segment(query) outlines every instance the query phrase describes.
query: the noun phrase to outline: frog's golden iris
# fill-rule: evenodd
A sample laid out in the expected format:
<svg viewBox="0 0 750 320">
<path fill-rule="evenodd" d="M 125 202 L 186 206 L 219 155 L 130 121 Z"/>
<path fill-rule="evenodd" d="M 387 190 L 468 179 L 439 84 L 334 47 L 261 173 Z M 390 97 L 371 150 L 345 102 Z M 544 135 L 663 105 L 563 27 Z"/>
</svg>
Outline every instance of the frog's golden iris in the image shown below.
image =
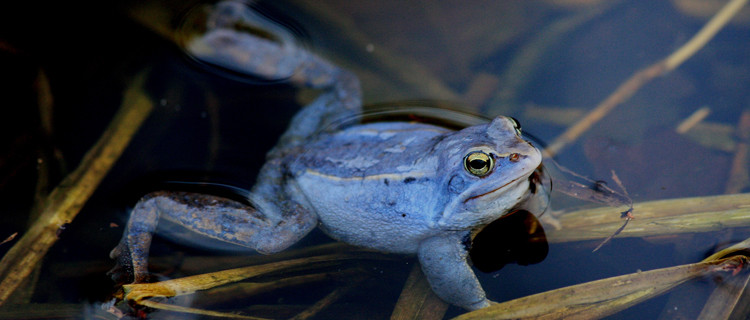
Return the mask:
<svg viewBox="0 0 750 320">
<path fill-rule="evenodd" d="M 467 171 L 471 174 L 476 176 L 481 177 L 487 174 L 491 171 L 494 166 L 494 161 L 493 157 L 486 153 L 481 151 L 474 151 L 467 154 L 464 159 L 464 166 Z"/>
</svg>

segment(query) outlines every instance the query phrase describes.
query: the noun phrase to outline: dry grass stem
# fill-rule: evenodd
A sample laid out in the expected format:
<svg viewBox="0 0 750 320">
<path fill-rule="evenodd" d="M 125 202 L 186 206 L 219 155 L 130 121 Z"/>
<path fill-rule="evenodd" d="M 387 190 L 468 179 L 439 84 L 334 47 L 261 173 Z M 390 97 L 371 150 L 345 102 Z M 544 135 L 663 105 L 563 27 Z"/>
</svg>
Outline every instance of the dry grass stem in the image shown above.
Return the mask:
<svg viewBox="0 0 750 320">
<path fill-rule="evenodd" d="M 733 319 L 747 319 L 748 305 L 747 301 L 743 301 L 743 295 L 747 295 L 748 284 L 750 284 L 750 273 L 745 272 L 740 276 L 731 278 L 719 284 L 709 298 L 697 319 L 704 320 Z M 745 316 L 739 316 L 735 313 L 741 313 Z"/>
<path fill-rule="evenodd" d="M 601 5 L 593 6 L 569 17 L 564 18 L 554 22 L 539 32 L 519 50 L 507 64 L 504 72 L 498 76 L 499 89 L 489 104 L 480 113 L 490 116 L 494 116 L 498 114 L 511 114 L 517 112 L 511 108 L 518 104 L 517 94 L 529 85 L 532 79 L 529 75 L 534 73 L 540 67 L 540 63 L 546 55 L 554 54 L 552 48 L 564 39 L 569 34 L 594 19 L 605 13 L 619 1 L 608 1 Z"/>
<path fill-rule="evenodd" d="M 686 43 L 664 60 L 665 67 L 670 71 L 676 68 L 703 47 L 709 41 L 738 13 L 747 2 L 747 0 L 731 0 L 718 11 L 704 26 L 701 30 Z"/>
<path fill-rule="evenodd" d="M 330 242 L 330 243 L 288 250 L 271 255 L 233 255 L 217 257 L 218 256 L 188 256 L 179 258 L 181 262 L 180 270 L 185 273 L 190 274 L 198 274 L 205 273 L 232 268 L 238 268 L 250 265 L 256 265 L 270 263 L 282 260 L 299 259 L 297 258 L 336 254 L 345 254 L 355 256 L 372 256 L 378 259 L 388 260 L 395 258 L 391 255 L 381 254 L 373 251 L 357 247 L 341 242 Z M 161 265 L 165 268 L 170 268 L 174 265 L 175 261 L 173 257 L 155 257 L 150 259 L 150 265 Z"/>
<path fill-rule="evenodd" d="M 678 134 L 683 134 L 687 132 L 694 127 L 704 119 L 710 114 L 710 108 L 706 107 L 702 107 L 694 112 L 687 118 L 680 123 L 675 130 Z"/>
<path fill-rule="evenodd" d="M 371 255 L 360 252 L 353 252 L 356 254 L 334 254 L 317 256 L 272 262 L 266 264 L 232 269 L 153 283 L 131 284 L 123 286 L 125 300 L 141 305 L 164 310 L 220 317 L 248 319 L 261 319 L 259 318 L 251 317 L 161 303 L 153 298 L 167 298 L 185 295 L 262 275 L 303 269 L 314 268 L 340 263 L 345 260 L 356 259 L 377 259 L 381 255 Z M 338 288 L 308 309 L 297 315 L 294 319 L 306 319 L 316 314 L 337 300 L 361 281 L 354 279 L 345 286 Z M 310 279 L 298 279 L 304 282 L 321 278 L 317 275 Z M 348 271 L 344 271 L 343 275 L 348 276 L 353 274 Z M 251 291 L 258 288 L 254 285 Z"/>
<path fill-rule="evenodd" d="M 270 320 L 266 318 L 255 317 L 223 312 L 199 309 L 164 303 L 159 302 L 155 301 L 145 300 L 138 303 L 144 306 L 156 309 L 183 313 L 190 314 L 221 318 L 236 319 L 261 320 Z"/>
<path fill-rule="evenodd" d="M 49 80 L 45 72 L 41 69 L 38 69 L 37 76 L 34 82 L 34 88 L 37 98 L 37 104 L 39 111 L 41 128 L 46 135 L 50 136 L 54 133 L 53 126 L 53 101 L 54 101 L 51 88 L 49 82 Z"/>
<path fill-rule="evenodd" d="M 340 279 L 348 279 L 355 273 L 347 270 L 341 272 L 337 272 L 309 274 L 298 276 L 287 277 L 276 280 L 264 282 L 244 282 L 218 287 L 208 290 L 196 295 L 195 299 L 192 304 L 195 307 L 207 308 L 213 305 L 218 304 L 248 299 L 254 296 L 262 295 L 275 290 L 298 286 L 309 285 L 313 283 L 317 283 L 335 278 Z"/>
<path fill-rule="evenodd" d="M 456 317 L 455 320 L 483 319 L 592 319 L 604 317 L 618 312 L 641 302 L 662 294 L 678 285 L 695 278 L 711 274 L 729 272 L 733 273 L 747 267 L 748 259 L 744 256 L 733 256 L 733 257 L 641 272 L 603 279 L 558 289 L 521 298 L 501 303 Z"/>
<path fill-rule="evenodd" d="M 659 76 L 672 71 L 701 48 L 746 4 L 747 0 L 731 0 L 694 36 L 684 45 L 664 59 L 635 73 L 623 83 L 619 87 L 582 119 L 568 129 L 551 143 L 544 151 L 545 156 L 552 157 L 556 155 L 564 148 L 574 141 L 616 107 L 627 100 L 644 85 Z"/>
<path fill-rule="evenodd" d="M 355 287 L 360 284 L 362 279 L 357 279 L 357 280 L 348 282 L 346 285 L 339 287 L 335 289 L 329 294 L 305 310 L 290 319 L 291 320 L 304 320 L 312 318 L 326 308 L 338 300 Z"/>
<path fill-rule="evenodd" d="M 684 135 L 691 140 L 704 147 L 729 153 L 735 153 L 738 142 L 736 139 L 736 130 L 735 126 L 721 123 L 714 122 L 702 121 L 689 130 Z"/>
<path fill-rule="evenodd" d="M 747 315 L 750 310 L 750 304 L 748 304 L 750 298 L 746 289 L 750 280 L 750 274 L 746 273 L 738 277 L 732 278 L 727 281 L 721 282 L 712 294 L 700 314 L 699 319 L 734 319 L 747 318 Z M 750 246 L 750 238 L 740 242 L 713 254 L 702 261 L 713 261 L 737 254 L 746 254 Z M 746 316 L 738 316 L 738 314 L 743 314 Z"/>
<path fill-rule="evenodd" d="M 188 294 L 239 281 L 252 277 L 278 271 L 282 269 L 287 269 L 325 262 L 334 262 L 342 259 L 346 257 L 345 255 L 326 255 L 313 257 L 281 261 L 260 265 L 232 269 L 197 275 L 153 283 L 145 283 L 122 285 L 125 293 L 124 299 L 139 303 L 146 299 L 157 297 L 173 297 Z"/>
<path fill-rule="evenodd" d="M 713 291 L 708 301 L 701 312 L 698 319 L 734 319 L 747 318 L 750 313 L 750 278 L 750 274 L 745 274 L 741 277 L 733 278 L 719 284 L 717 288 Z M 748 153 L 748 146 L 747 142 L 750 137 L 750 111 L 746 110 L 741 115 L 737 129 L 737 135 L 741 140 L 737 145 L 734 160 L 726 190 L 727 194 L 737 193 L 747 185 L 748 179 L 747 159 Z M 750 238 L 740 243 L 716 253 L 706 259 L 714 259 L 745 250 L 750 246 Z"/>
<path fill-rule="evenodd" d="M 631 237 L 654 236 L 694 232 L 702 232 L 717 231 L 732 227 L 745 227 L 750 226 L 750 193 L 741 194 L 662 200 L 638 203 L 634 205 L 634 212 L 637 212 L 637 219 L 633 221 L 620 233 L 619 237 Z M 562 228 L 558 230 L 550 230 L 547 235 L 550 242 L 563 242 L 601 239 L 607 237 L 621 227 L 622 221 L 616 211 L 609 207 L 602 207 L 593 209 L 581 210 L 564 214 L 559 219 Z"/>
<path fill-rule="evenodd" d="M 3 279 L 0 283 L 0 305 L 2 305 L 36 267 L 49 249 L 57 241 L 57 234 L 64 226 L 72 221 L 94 191 L 100 182 L 117 160 L 153 107 L 152 103 L 141 89 L 146 77 L 146 71 L 134 78 L 131 86 L 124 95 L 122 106 L 108 127 L 96 143 L 83 158 L 77 169 L 71 173 L 49 194 L 42 207 L 39 218 L 11 249 L 6 254 L 0 262 L 0 275 Z"/>
<path fill-rule="evenodd" d="M 750 174 L 748 171 L 748 155 L 750 152 L 750 110 L 745 110 L 741 115 L 737 126 L 736 135 L 739 139 L 735 149 L 735 153 L 729 175 L 725 191 L 725 193 L 730 194 L 739 193 L 747 186 L 750 179 Z"/>
</svg>

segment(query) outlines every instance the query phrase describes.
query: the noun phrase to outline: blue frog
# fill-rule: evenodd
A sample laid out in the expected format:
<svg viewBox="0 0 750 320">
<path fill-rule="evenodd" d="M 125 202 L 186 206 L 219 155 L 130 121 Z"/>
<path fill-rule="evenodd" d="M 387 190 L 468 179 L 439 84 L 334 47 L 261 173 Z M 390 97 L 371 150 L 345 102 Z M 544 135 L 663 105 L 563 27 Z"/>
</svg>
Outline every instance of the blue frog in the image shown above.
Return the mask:
<svg viewBox="0 0 750 320">
<path fill-rule="evenodd" d="M 193 50 L 212 62 L 231 66 L 261 78 L 276 79 L 285 76 L 290 83 L 303 87 L 320 89 L 322 93 L 294 117 L 288 129 L 269 153 L 245 204 L 213 195 L 186 192 L 160 191 L 145 195 L 133 208 L 123 239 L 110 255 L 132 268 L 135 283 L 146 281 L 148 275 L 147 260 L 152 235 L 160 219 L 168 220 L 202 235 L 253 249 L 264 254 L 276 253 L 292 245 L 318 226 L 332 238 L 355 245 L 391 253 L 416 254 L 426 277 L 435 293 L 446 302 L 471 310 L 487 307 L 490 303 L 467 260 L 472 233 L 514 209 L 526 206 L 542 193 L 534 174 L 543 159 L 540 151 L 522 137 L 518 121 L 501 115 L 488 123 L 455 131 L 429 124 L 405 122 L 381 122 L 349 125 L 326 130 L 325 124 L 337 118 L 361 114 L 361 89 L 356 76 L 299 47 L 287 46 L 280 41 L 234 30 L 230 25 L 253 14 L 243 3 L 221 2 L 212 12 L 207 33 L 193 44 Z"/>
</svg>

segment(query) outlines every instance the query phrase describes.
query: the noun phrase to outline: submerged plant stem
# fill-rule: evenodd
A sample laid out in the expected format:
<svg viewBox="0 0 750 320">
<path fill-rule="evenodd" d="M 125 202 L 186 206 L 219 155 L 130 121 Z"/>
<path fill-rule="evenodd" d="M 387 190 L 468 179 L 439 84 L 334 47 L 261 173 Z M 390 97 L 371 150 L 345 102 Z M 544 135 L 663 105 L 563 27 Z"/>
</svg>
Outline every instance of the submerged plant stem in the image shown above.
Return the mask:
<svg viewBox="0 0 750 320">
<path fill-rule="evenodd" d="M 147 72 L 142 72 L 133 81 L 132 85 L 125 94 L 121 108 L 95 145 L 86 154 L 77 168 L 67 176 L 63 180 L 49 195 L 41 206 L 39 218 L 0 261 L 0 306 L 4 303 L 34 269 L 57 239 L 57 233 L 72 221 L 124 150 L 137 130 L 153 109 L 153 105 L 147 96 L 143 93 L 142 88 Z"/>
<path fill-rule="evenodd" d="M 443 319 L 445 312 L 448 308 L 448 304 L 440 299 L 432 290 L 419 265 L 415 265 L 412 269 L 402 291 L 391 316 L 390 320 L 414 320 L 418 319 L 425 320 L 432 320 Z"/>
<path fill-rule="evenodd" d="M 269 320 L 271 319 L 257 317 L 247 316 L 236 314 L 206 310 L 199 309 L 181 306 L 153 301 L 145 300 L 140 302 L 141 305 L 152 308 L 157 309 L 168 311 L 178 312 L 186 314 L 200 315 L 210 317 L 220 318 L 235 319 L 258 320 Z"/>
<path fill-rule="evenodd" d="M 747 0 L 731 0 L 715 14 L 697 34 L 692 37 L 689 41 L 674 52 L 664 60 L 665 67 L 670 71 L 676 68 L 703 47 L 709 41 L 714 37 L 716 33 L 720 30 L 734 17 L 747 2 Z"/>
<path fill-rule="evenodd" d="M 347 293 L 355 287 L 360 284 L 363 279 L 356 279 L 358 280 L 351 281 L 343 286 L 337 288 L 332 292 L 327 295 L 322 299 L 305 310 L 299 314 L 291 318 L 290 320 L 304 320 L 309 319 L 314 317 L 323 310 L 343 297 Z"/>
<path fill-rule="evenodd" d="M 735 152 L 725 191 L 725 193 L 730 194 L 739 193 L 747 186 L 750 179 L 750 174 L 748 171 L 748 159 L 750 152 L 750 109 L 745 109 L 741 115 L 736 130 L 736 134 L 739 139 L 735 149 Z"/>
<path fill-rule="evenodd" d="M 558 137 L 544 150 L 545 156 L 552 157 L 556 155 L 564 148 L 574 141 L 616 107 L 630 98 L 644 85 L 657 77 L 665 74 L 675 69 L 704 46 L 725 25 L 746 4 L 747 0 L 731 0 L 695 35 L 688 42 L 664 59 L 636 72 L 588 114 Z"/>
</svg>

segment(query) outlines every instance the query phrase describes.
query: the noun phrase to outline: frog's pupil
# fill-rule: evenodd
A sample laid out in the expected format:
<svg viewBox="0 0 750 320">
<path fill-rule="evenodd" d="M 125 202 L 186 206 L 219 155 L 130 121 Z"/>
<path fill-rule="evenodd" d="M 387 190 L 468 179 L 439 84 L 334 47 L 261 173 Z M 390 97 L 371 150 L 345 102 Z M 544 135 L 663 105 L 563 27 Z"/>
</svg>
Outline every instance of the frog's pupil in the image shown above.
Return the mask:
<svg viewBox="0 0 750 320">
<path fill-rule="evenodd" d="M 469 165 L 474 169 L 481 169 L 486 167 L 486 161 L 478 159 L 473 159 L 475 160 L 471 160 Z"/>
</svg>

